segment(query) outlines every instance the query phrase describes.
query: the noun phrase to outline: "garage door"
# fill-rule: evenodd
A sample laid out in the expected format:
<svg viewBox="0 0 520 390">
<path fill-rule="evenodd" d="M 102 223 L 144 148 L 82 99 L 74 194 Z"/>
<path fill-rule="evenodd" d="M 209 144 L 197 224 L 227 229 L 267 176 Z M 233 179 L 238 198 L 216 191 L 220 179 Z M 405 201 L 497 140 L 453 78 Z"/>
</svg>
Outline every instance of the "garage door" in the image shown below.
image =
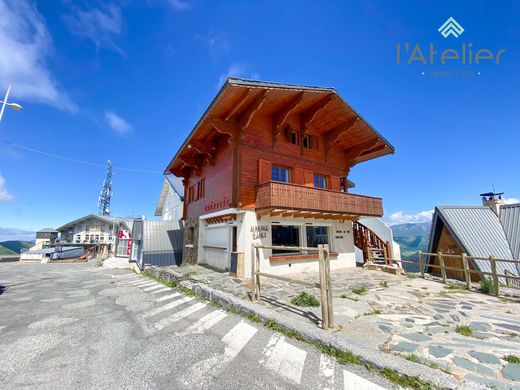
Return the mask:
<svg viewBox="0 0 520 390">
<path fill-rule="evenodd" d="M 206 229 L 206 241 L 205 248 L 206 250 L 205 263 L 217 269 L 224 271 L 229 270 L 229 247 L 228 249 L 229 241 L 229 226 L 225 225 L 226 226 L 208 226 Z"/>
</svg>

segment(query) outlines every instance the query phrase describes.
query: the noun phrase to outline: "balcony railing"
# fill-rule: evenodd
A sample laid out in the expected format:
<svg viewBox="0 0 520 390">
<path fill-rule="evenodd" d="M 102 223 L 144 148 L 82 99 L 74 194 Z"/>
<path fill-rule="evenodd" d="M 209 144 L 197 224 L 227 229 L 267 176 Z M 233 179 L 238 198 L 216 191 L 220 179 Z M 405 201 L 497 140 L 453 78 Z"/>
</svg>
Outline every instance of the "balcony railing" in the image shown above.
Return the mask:
<svg viewBox="0 0 520 390">
<path fill-rule="evenodd" d="M 256 210 L 270 209 L 297 210 L 315 212 L 341 214 L 361 216 L 374 216 L 379 217 L 383 215 L 382 199 L 378 198 L 316 188 L 293 184 L 277 182 L 267 182 L 257 186 L 255 206 Z"/>
</svg>

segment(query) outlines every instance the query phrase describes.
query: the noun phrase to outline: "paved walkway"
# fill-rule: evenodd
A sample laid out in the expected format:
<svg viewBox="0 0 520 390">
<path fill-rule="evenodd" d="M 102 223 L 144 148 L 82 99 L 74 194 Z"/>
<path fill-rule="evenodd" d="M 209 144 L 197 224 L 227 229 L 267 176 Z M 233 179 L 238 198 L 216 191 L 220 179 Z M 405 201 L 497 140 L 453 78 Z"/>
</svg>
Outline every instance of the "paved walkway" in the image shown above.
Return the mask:
<svg viewBox="0 0 520 390">
<path fill-rule="evenodd" d="M 0 264 L 0 388 L 5 389 L 286 389 L 392 389 L 397 387 L 386 379 L 360 365 L 350 364 L 342 365 L 309 344 L 287 338 L 259 324 L 206 303 L 130 271 L 100 267 L 91 262 L 71 264 Z"/>
<path fill-rule="evenodd" d="M 370 271 L 357 268 L 334 272 L 332 280 L 336 323 L 341 327 L 340 332 L 365 344 L 428 366 L 440 369 L 453 375 L 497 389 L 520 389 L 520 363 L 520 340 L 520 304 L 515 301 L 463 290 L 461 285 L 446 286 L 433 280 L 426 280 L 413 276 L 395 276 L 379 271 Z M 297 284 L 262 278 L 262 304 L 307 321 L 320 322 L 321 308 L 299 308 L 289 302 L 298 292 L 305 291 L 319 297 L 318 289 L 306 288 Z M 248 300 L 249 282 L 231 277 L 224 273 L 218 273 L 199 266 L 174 268 L 193 279 Z M 318 281 L 318 274 L 304 274 L 297 277 L 307 281 Z"/>
</svg>

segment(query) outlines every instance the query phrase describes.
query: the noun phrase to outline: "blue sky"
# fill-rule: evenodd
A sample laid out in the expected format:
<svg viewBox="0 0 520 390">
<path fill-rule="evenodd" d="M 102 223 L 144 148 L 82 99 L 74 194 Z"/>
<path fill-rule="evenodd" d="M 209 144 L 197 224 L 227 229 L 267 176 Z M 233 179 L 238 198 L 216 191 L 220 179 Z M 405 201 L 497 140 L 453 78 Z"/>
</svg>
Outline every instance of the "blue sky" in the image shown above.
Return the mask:
<svg viewBox="0 0 520 390">
<path fill-rule="evenodd" d="M 112 210 L 113 215 L 152 217 L 162 184 L 161 173 L 228 75 L 292 83 L 333 86 L 396 147 L 396 154 L 358 165 L 350 172 L 358 193 L 383 197 L 387 221 L 395 222 L 427 220 L 429 211 L 437 204 L 479 204 L 478 193 L 491 190 L 492 183 L 509 198 L 520 198 L 519 120 L 517 116 L 520 97 L 519 79 L 520 3 L 515 1 L 351 1 L 347 2 L 285 1 L 110 0 L 106 1 L 0 1 L 0 90 L 13 83 L 11 100 L 24 105 L 23 112 L 7 111 L 0 125 L 0 239 L 22 237 L 25 231 L 57 226 L 88 213 L 96 213 L 97 200 L 105 172 L 104 168 L 48 157 L 4 142 L 102 165 L 110 158 L 115 166 L 158 172 L 148 173 L 114 170 Z M 487 60 L 478 65 L 443 64 L 396 63 L 396 44 L 409 42 L 426 50 L 431 42 L 440 51 L 471 42 L 475 49 L 486 48 L 495 53 L 504 48 L 499 65 Z M 452 15 L 465 30 L 461 36 L 445 38 L 436 30 Z M 466 76 L 442 77 L 432 71 L 464 71 Z"/>
</svg>

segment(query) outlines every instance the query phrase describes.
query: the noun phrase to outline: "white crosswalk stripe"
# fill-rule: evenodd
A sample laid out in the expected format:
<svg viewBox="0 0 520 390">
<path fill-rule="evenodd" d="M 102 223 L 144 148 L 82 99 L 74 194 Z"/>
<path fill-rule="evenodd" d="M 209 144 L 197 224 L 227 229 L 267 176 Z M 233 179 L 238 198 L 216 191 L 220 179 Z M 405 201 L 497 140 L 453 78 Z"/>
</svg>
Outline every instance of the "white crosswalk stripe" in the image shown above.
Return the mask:
<svg viewBox="0 0 520 390">
<path fill-rule="evenodd" d="M 200 334 L 209 329 L 215 325 L 227 316 L 225 312 L 221 310 L 214 310 L 197 321 L 191 325 L 182 332 L 177 333 L 181 335 Z"/>
<path fill-rule="evenodd" d="M 129 282 L 125 282 L 126 285 L 130 285 L 134 286 L 150 282 L 148 280 L 144 280 L 141 278 L 138 279 L 140 280 L 134 280 Z"/>
<path fill-rule="evenodd" d="M 143 290 L 143 291 L 147 292 L 155 290 L 163 287 L 163 285 L 159 284 L 155 284 L 154 286 L 148 287 Z"/>
<path fill-rule="evenodd" d="M 360 389 L 369 390 L 385 390 L 384 388 L 357 375 L 348 371 L 344 370 L 343 369 L 344 390 L 356 390 Z"/>
<path fill-rule="evenodd" d="M 172 299 L 181 295 L 179 292 L 175 292 L 173 293 L 168 295 L 162 296 L 156 299 L 155 302 L 161 302 Z"/>
<path fill-rule="evenodd" d="M 158 283 L 154 281 L 148 281 L 148 282 L 140 284 L 138 284 L 134 285 L 141 288 L 150 286 L 155 285 Z"/>
<path fill-rule="evenodd" d="M 321 354 L 320 358 L 320 362 L 318 376 L 320 385 L 323 386 L 323 390 L 330 390 L 334 389 L 334 377 L 335 361 L 332 357 L 322 354 Z"/>
<path fill-rule="evenodd" d="M 242 320 L 237 324 L 221 339 L 225 346 L 224 353 L 202 361 L 192 365 L 189 371 L 183 378 L 183 382 L 188 385 L 198 388 L 208 388 L 214 377 L 217 377 L 240 352 L 249 341 L 256 333 L 258 329 Z"/>
<path fill-rule="evenodd" d="M 193 300 L 195 298 L 191 297 L 184 297 L 182 298 L 164 305 L 154 309 L 144 314 L 143 313 L 143 318 L 145 318 L 153 316 L 163 312 L 171 309 L 188 302 Z"/>
<path fill-rule="evenodd" d="M 264 359 L 260 360 L 260 363 L 264 364 L 266 368 L 270 369 L 279 375 L 296 384 L 300 384 L 302 374 L 307 352 L 298 348 L 295 346 L 285 342 L 285 337 L 275 334 L 270 340 L 264 351 Z"/>
<path fill-rule="evenodd" d="M 136 278 L 140 276 L 139 275 L 133 274 L 126 274 L 122 275 L 112 275 L 115 277 L 122 279 Z"/>
<path fill-rule="evenodd" d="M 188 316 L 206 307 L 206 303 L 198 302 L 168 317 L 162 319 L 158 322 L 153 325 L 156 330 L 161 330 L 168 326 L 170 326 L 175 323 Z"/>
<path fill-rule="evenodd" d="M 153 294 L 156 294 L 168 291 L 171 291 L 171 288 L 169 287 L 164 287 L 161 289 L 150 292 Z"/>
</svg>

